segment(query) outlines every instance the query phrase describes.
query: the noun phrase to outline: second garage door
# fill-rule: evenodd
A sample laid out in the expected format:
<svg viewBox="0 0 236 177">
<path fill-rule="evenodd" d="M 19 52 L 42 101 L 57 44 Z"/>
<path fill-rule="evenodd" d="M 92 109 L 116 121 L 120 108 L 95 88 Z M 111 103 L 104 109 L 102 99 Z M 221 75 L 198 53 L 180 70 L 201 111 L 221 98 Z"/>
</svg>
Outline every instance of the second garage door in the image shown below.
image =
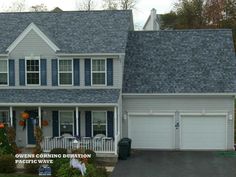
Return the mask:
<svg viewBox="0 0 236 177">
<path fill-rule="evenodd" d="M 193 116 L 189 115 L 187 116 L 182 116 L 181 119 L 181 127 L 180 125 L 181 130 L 180 137 L 181 141 L 180 146 L 181 149 L 226 149 L 226 129 L 227 131 L 226 124 L 226 118 L 227 117 L 218 115 L 212 116 Z"/>
<path fill-rule="evenodd" d="M 132 140 L 132 148 L 154 149 L 173 149 L 174 147 L 174 116 L 168 115 L 137 115 L 133 115 L 129 117 L 129 136 Z"/>
</svg>

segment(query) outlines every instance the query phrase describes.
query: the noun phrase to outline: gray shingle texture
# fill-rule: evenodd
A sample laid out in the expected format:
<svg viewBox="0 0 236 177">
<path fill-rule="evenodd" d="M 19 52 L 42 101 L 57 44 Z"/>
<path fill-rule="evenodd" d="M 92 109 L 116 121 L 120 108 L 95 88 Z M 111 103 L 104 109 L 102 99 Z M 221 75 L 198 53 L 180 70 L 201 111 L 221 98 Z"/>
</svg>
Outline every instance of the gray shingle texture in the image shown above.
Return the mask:
<svg viewBox="0 0 236 177">
<path fill-rule="evenodd" d="M 234 50 L 231 30 L 181 30 L 146 32 L 129 32 L 128 41 L 126 52 L 124 71 L 123 92 L 126 93 L 227 93 L 236 92 L 236 59 Z"/>
<path fill-rule="evenodd" d="M 117 103 L 118 99 L 119 99 L 120 91 L 119 89 L 1 89 L 0 92 L 0 103 L 62 103 L 68 103 L 72 104 L 75 103 Z"/>
<path fill-rule="evenodd" d="M 7 48 L 24 30 L 32 22 L 37 25 L 44 34 L 61 49 L 59 53 L 124 53 L 127 40 L 128 31 L 132 29 L 132 11 L 120 11 L 85 11 L 63 12 L 42 12 L 34 13 L 36 12 L 16 13 L 0 13 L 0 53 L 4 53 Z"/>
</svg>

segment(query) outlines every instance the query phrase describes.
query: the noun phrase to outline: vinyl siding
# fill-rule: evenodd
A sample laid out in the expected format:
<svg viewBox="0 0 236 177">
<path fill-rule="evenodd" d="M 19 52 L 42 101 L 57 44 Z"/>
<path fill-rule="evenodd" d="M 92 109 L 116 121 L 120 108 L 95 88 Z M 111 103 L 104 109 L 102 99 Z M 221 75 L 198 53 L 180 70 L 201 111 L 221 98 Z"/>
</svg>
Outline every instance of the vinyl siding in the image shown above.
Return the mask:
<svg viewBox="0 0 236 177">
<path fill-rule="evenodd" d="M 227 146 L 228 150 L 233 148 L 234 136 L 234 97 L 226 96 L 168 96 L 154 96 L 150 97 L 144 96 L 136 96 L 131 97 L 123 97 L 123 115 L 126 113 L 171 113 L 200 113 L 204 112 L 209 113 L 227 113 L 233 115 L 233 120 L 227 120 L 227 142 L 228 142 Z M 128 136 L 128 117 L 125 121 L 123 118 L 122 129 L 123 137 Z"/>
</svg>

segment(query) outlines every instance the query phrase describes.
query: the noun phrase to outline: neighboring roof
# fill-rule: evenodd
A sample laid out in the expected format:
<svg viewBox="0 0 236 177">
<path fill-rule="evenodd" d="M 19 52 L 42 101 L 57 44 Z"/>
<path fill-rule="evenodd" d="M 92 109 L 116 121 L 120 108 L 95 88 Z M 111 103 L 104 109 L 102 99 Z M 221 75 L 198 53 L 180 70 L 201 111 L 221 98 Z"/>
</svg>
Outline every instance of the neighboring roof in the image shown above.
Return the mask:
<svg viewBox="0 0 236 177">
<path fill-rule="evenodd" d="M 0 103 L 5 103 L 3 104 L 12 103 L 18 103 L 16 104 L 25 103 L 41 103 L 48 104 L 46 103 L 55 104 L 63 104 L 68 104 L 66 103 L 73 104 L 87 104 L 92 103 L 90 104 L 105 103 L 117 103 L 119 98 L 120 93 L 120 89 L 1 89 L 0 92 Z"/>
<path fill-rule="evenodd" d="M 59 53 L 124 53 L 127 40 L 128 31 L 133 29 L 132 15 L 132 11 L 128 10 L 112 10 L 114 11 L 105 10 L 103 11 L 80 11 L 46 12 L 31 12 L 9 13 L 0 13 L 0 19 L 1 23 L 0 28 L 0 53 L 5 53 L 5 51 L 13 42 L 32 22 L 54 43 L 61 49 Z"/>
<path fill-rule="evenodd" d="M 159 24 L 161 23 L 161 14 L 156 14 L 156 23 Z M 143 29 L 145 29 L 149 21 L 150 21 L 151 15 L 149 15 L 149 16 L 145 23 L 143 27 Z"/>
<path fill-rule="evenodd" d="M 124 93 L 232 93 L 232 92 L 236 93 L 236 60 L 232 37 L 232 30 L 179 30 L 143 32 L 130 32 L 129 34 L 126 52 L 124 71 L 123 90 Z"/>
</svg>

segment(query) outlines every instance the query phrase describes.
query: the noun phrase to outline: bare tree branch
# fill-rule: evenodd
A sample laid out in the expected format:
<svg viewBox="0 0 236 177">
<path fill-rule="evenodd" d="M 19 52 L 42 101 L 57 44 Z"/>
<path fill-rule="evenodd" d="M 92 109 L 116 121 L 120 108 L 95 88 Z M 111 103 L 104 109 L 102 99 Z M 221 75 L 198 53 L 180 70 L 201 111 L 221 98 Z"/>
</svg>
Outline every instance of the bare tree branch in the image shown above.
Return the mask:
<svg viewBox="0 0 236 177">
<path fill-rule="evenodd" d="M 95 1 L 93 0 L 77 0 L 76 2 L 76 6 L 78 10 L 88 10 L 86 11 L 94 10 L 96 6 L 95 3 Z"/>
<path fill-rule="evenodd" d="M 13 2 L 7 10 L 7 11 L 14 12 L 21 12 L 26 10 L 25 0 L 17 0 Z"/>
<path fill-rule="evenodd" d="M 46 5 L 42 3 L 42 4 L 31 6 L 30 10 L 33 11 L 37 12 L 44 11 L 48 11 L 47 6 Z"/>
<path fill-rule="evenodd" d="M 118 0 L 103 0 L 103 9 L 110 10 L 117 10 L 118 8 L 119 3 Z"/>
</svg>

